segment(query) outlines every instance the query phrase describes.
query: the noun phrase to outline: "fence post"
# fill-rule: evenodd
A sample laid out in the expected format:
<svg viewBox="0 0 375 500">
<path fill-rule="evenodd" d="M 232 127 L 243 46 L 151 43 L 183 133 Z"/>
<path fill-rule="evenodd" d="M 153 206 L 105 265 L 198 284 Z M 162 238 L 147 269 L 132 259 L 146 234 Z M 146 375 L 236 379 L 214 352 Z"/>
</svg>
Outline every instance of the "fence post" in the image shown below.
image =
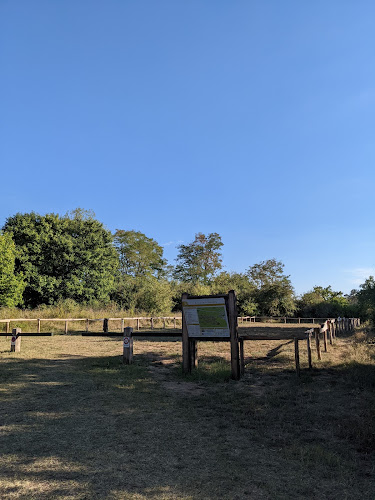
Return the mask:
<svg viewBox="0 0 375 500">
<path fill-rule="evenodd" d="M 21 328 L 15 328 L 12 330 L 11 347 L 10 351 L 13 352 L 20 352 L 21 348 Z"/>
<path fill-rule="evenodd" d="M 308 333 L 307 339 L 307 345 L 308 363 L 309 369 L 312 369 L 312 363 L 311 346 L 311 333 Z"/>
<path fill-rule="evenodd" d="M 296 336 L 294 339 L 295 355 L 295 357 L 296 373 L 299 378 L 300 375 L 300 367 L 299 350 L 298 339 Z"/>
<path fill-rule="evenodd" d="M 126 364 L 131 364 L 133 360 L 133 339 L 132 335 L 133 329 L 132 327 L 126 327 L 123 331 L 124 335 L 123 340 L 123 363 Z"/>
<path fill-rule="evenodd" d="M 86 322 L 86 331 L 88 334 L 89 328 L 89 320 L 87 317 Z"/>
<path fill-rule="evenodd" d="M 318 327 L 319 328 L 314 328 L 315 338 L 316 347 L 318 360 L 321 360 L 320 340 L 319 336 L 320 332 L 320 328 Z"/>
<path fill-rule="evenodd" d="M 68 321 L 65 321 L 65 334 L 68 334 Z"/>
<path fill-rule="evenodd" d="M 137 331 L 139 331 L 140 327 L 140 321 L 138 317 L 137 319 Z"/>
<path fill-rule="evenodd" d="M 104 318 L 103 321 L 103 333 L 108 333 L 108 318 Z"/>
<path fill-rule="evenodd" d="M 39 318 L 37 321 L 37 333 L 40 333 L 41 331 L 41 321 Z"/>
</svg>

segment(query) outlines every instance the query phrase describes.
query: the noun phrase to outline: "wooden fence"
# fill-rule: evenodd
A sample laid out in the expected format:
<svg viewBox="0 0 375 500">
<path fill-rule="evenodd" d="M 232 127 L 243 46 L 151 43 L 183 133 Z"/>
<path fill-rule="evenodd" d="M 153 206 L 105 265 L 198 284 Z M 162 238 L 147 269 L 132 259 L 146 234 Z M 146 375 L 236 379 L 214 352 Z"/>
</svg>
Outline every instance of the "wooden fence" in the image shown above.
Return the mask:
<svg viewBox="0 0 375 500">
<path fill-rule="evenodd" d="M 20 318 L 0 319 L 0 323 L 5 323 L 5 331 L 1 335 L 10 335 L 11 329 L 11 323 L 28 323 L 37 322 L 36 335 L 41 333 L 41 328 L 42 322 L 63 322 L 65 335 L 69 333 L 69 323 L 78 322 L 84 322 L 84 331 L 89 332 L 89 327 L 91 323 L 98 322 L 102 322 L 102 330 L 104 334 L 110 331 L 109 326 L 111 322 L 120 322 L 120 329 L 122 333 L 126 322 L 124 321 L 133 323 L 137 331 L 146 323 L 152 331 L 156 327 L 156 323 L 161 323 L 163 329 L 166 329 L 173 320 L 173 329 L 181 328 L 182 316 L 165 316 L 155 317 L 133 317 L 111 318 L 99 318 L 99 319 L 83 318 Z"/>
</svg>

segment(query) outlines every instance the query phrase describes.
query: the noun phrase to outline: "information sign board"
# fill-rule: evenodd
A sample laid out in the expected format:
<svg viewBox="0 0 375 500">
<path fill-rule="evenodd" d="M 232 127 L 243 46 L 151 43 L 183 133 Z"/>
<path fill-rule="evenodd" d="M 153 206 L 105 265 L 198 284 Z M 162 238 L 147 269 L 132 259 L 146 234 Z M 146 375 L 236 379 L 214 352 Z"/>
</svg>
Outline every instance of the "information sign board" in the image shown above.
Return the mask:
<svg viewBox="0 0 375 500">
<path fill-rule="evenodd" d="M 218 297 L 204 298 L 183 299 L 182 304 L 187 330 L 188 336 L 192 338 L 213 337 L 230 337 L 230 331 L 226 307 L 224 298 Z"/>
</svg>

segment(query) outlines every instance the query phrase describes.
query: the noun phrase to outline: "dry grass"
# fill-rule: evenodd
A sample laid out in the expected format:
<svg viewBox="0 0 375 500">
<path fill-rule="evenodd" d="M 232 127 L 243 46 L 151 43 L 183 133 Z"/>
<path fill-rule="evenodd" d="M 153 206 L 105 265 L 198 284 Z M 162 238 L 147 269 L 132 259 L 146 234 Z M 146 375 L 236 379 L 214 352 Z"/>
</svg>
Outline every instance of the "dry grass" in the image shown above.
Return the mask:
<svg viewBox="0 0 375 500">
<path fill-rule="evenodd" d="M 121 364 L 121 342 L 115 338 L 84 338 L 77 336 L 58 336 L 50 338 L 23 338 L 21 354 L 9 353 L 9 340 L 0 339 L 1 362 L 0 413 L 1 430 L 0 451 L 0 497 L 6 499 L 220 499 L 375 499 L 374 466 L 375 364 L 373 343 L 366 332 L 338 340 L 312 373 L 304 370 L 299 381 L 293 370 L 293 345 L 285 341 L 245 341 L 246 375 L 239 383 L 229 380 L 229 346 L 225 343 L 199 343 L 199 369 L 188 378 L 181 375 L 181 341 L 135 340 L 135 363 L 129 367 Z M 301 352 L 301 365 L 307 366 L 305 354 Z"/>
</svg>

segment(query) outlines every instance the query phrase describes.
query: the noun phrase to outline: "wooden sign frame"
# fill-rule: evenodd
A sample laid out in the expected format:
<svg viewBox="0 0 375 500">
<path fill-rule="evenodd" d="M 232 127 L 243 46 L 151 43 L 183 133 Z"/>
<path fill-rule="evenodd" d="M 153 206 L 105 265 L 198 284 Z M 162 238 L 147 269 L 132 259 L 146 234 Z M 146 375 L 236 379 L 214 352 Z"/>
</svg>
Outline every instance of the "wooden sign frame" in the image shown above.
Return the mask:
<svg viewBox="0 0 375 500">
<path fill-rule="evenodd" d="M 232 290 L 225 295 L 211 295 L 193 296 L 186 293 L 182 294 L 182 304 L 188 299 L 202 299 L 202 303 L 206 299 L 224 299 L 228 321 L 230 335 L 227 337 L 223 336 L 217 337 L 212 336 L 202 337 L 189 337 L 186 319 L 184 311 L 184 307 L 182 307 L 182 344 L 183 366 L 183 373 L 188 374 L 197 366 L 197 341 L 229 341 L 231 352 L 231 378 L 235 380 L 239 380 L 241 375 L 240 365 L 239 346 L 237 319 L 236 293 Z"/>
</svg>

